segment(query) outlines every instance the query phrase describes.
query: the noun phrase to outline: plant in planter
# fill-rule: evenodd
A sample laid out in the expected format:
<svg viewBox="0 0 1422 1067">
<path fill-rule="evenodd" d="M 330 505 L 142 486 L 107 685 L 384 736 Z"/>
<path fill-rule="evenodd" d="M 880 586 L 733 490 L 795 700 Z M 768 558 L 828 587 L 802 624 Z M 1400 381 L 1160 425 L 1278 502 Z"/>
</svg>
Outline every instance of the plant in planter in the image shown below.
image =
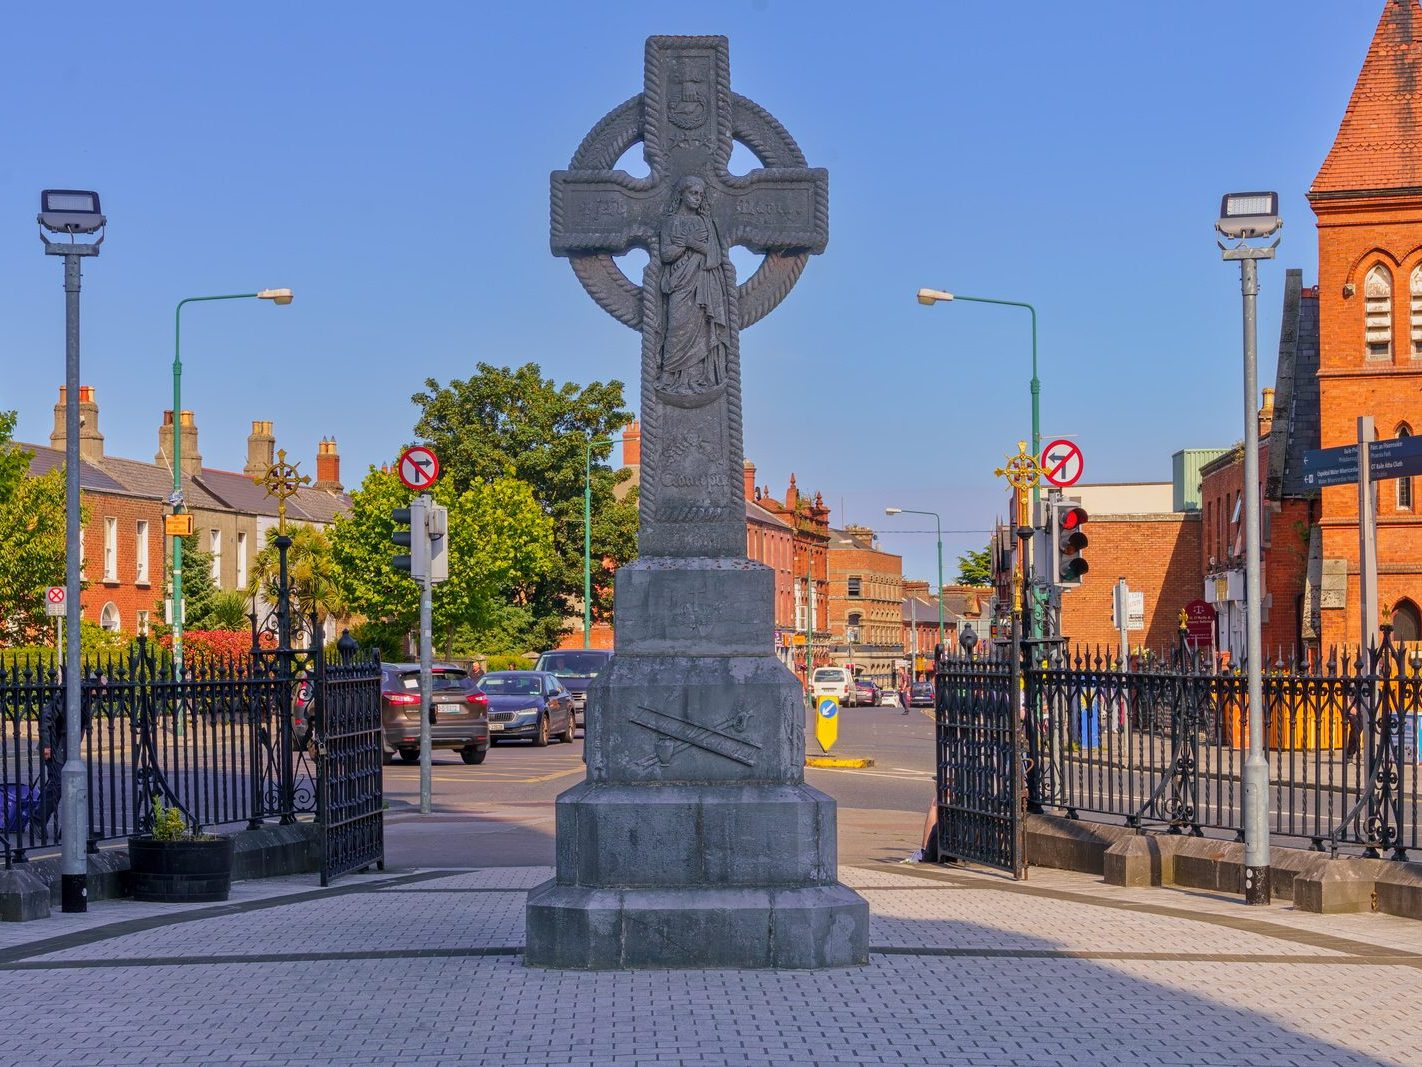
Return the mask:
<svg viewBox="0 0 1422 1067">
<path fill-rule="evenodd" d="M 140 901 L 174 903 L 218 902 L 227 900 L 230 892 L 234 845 L 232 837 L 197 832 L 180 807 L 165 803 L 161 797 L 155 796 L 150 833 L 129 837 L 130 865 L 134 898 Z"/>
</svg>

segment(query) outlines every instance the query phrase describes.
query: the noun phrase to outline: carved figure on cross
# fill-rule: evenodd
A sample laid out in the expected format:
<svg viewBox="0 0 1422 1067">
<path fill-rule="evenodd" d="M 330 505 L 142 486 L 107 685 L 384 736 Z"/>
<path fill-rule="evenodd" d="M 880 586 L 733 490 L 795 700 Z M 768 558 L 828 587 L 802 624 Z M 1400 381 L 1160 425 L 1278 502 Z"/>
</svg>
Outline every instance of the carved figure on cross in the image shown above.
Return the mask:
<svg viewBox="0 0 1422 1067">
<path fill-rule="evenodd" d="M 794 140 L 765 109 L 731 91 L 727 40 L 717 37 L 650 37 L 646 46 L 644 91 L 605 116 L 582 143 L 568 168 L 551 175 L 551 249 L 568 258 L 585 289 L 609 314 L 642 333 L 642 410 L 643 434 L 641 555 L 744 556 L 739 330 L 768 314 L 789 293 L 810 255 L 824 251 L 828 236 L 828 178 L 826 170 L 808 167 Z M 646 250 L 650 256 L 640 287 L 625 277 L 613 258 L 635 248 Z M 728 252 L 737 244 L 765 257 L 751 278 L 739 285 Z M 614 167 L 625 151 L 640 140 L 651 174 L 639 179 Z M 727 170 L 734 141 L 743 142 L 764 166 L 740 177 Z"/>
</svg>

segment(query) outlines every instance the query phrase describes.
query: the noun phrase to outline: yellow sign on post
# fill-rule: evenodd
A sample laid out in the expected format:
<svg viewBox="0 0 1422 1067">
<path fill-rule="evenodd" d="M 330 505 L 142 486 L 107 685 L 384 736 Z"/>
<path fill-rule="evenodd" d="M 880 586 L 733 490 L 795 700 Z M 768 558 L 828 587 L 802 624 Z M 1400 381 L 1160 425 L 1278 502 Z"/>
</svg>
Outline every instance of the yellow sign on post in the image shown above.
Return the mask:
<svg viewBox="0 0 1422 1067">
<path fill-rule="evenodd" d="M 193 531 L 193 515 L 189 513 L 165 514 L 165 535 L 182 537 L 191 535 Z"/>
<path fill-rule="evenodd" d="M 816 738 L 823 751 L 828 753 L 837 740 L 839 704 L 837 698 L 830 696 L 822 696 L 817 699 L 816 708 Z"/>
</svg>

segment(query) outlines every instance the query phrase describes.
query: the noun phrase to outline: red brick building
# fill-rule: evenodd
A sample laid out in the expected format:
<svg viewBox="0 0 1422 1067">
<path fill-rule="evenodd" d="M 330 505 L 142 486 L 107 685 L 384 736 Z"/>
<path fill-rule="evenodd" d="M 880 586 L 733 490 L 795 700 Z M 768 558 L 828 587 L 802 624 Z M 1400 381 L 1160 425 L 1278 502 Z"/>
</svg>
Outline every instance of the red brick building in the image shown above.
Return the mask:
<svg viewBox="0 0 1422 1067">
<path fill-rule="evenodd" d="M 804 648 L 807 636 L 813 642 L 815 666 L 833 662 L 827 646 L 831 636 L 828 620 L 829 581 L 828 576 L 829 510 L 818 493 L 811 497 L 801 495 L 792 472 L 784 500 L 773 497 L 767 485 L 754 490 L 754 503 L 788 527 L 793 535 L 793 556 L 791 572 L 794 625 L 793 645 L 797 650 L 791 657 L 791 667 L 803 681 L 806 671 Z M 746 476 L 747 483 L 754 485 L 756 468 L 749 466 Z"/>
<path fill-rule="evenodd" d="M 1413 435 L 1422 427 L 1422 179 L 1422 10 L 1417 0 L 1387 1 L 1333 145 L 1307 194 L 1319 225 L 1320 433 L 1322 448 L 1356 441 L 1358 415 L 1373 415 L 1379 439 Z M 1379 487 L 1377 542 L 1379 619 L 1393 622 L 1399 635 L 1414 640 L 1422 627 L 1422 520 L 1411 479 L 1382 482 Z M 1355 487 L 1339 486 L 1322 490 L 1317 598 L 1310 592 L 1310 607 L 1317 606 L 1321 646 L 1357 642 L 1360 637 L 1358 515 Z"/>
<path fill-rule="evenodd" d="M 901 556 L 881 550 L 871 528 L 853 525 L 830 531 L 828 558 L 828 620 L 831 638 L 830 647 L 835 662 L 854 664 L 857 672 L 885 684 L 897 684 L 900 664 L 903 659 L 903 588 Z"/>
<path fill-rule="evenodd" d="M 744 490 L 747 524 L 747 555 L 749 559 L 764 564 L 774 572 L 774 610 L 775 646 L 788 666 L 791 662 L 796 633 L 794 561 L 795 553 L 795 534 L 787 523 L 756 503 L 755 466 L 748 459 L 744 463 Z"/>
</svg>

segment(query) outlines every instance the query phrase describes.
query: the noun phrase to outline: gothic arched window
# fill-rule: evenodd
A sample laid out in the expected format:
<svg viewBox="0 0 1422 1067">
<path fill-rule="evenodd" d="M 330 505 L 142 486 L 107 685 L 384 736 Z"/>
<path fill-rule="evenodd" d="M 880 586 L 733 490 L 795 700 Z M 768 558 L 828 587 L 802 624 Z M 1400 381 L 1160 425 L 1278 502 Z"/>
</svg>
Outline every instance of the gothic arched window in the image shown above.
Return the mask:
<svg viewBox="0 0 1422 1067">
<path fill-rule="evenodd" d="M 1384 360 L 1392 358 L 1392 340 L 1391 277 L 1386 269 L 1380 264 L 1373 267 L 1368 273 L 1365 280 L 1365 333 L 1367 358 L 1371 360 Z"/>
<path fill-rule="evenodd" d="M 1417 642 L 1422 635 L 1422 617 L 1417 606 L 1411 600 L 1404 598 L 1394 606 L 1392 621 L 1394 640 L 1404 642 Z"/>
<path fill-rule="evenodd" d="M 1418 265 L 1411 274 L 1410 283 L 1411 355 L 1415 358 L 1422 358 L 1422 265 Z"/>
<path fill-rule="evenodd" d="M 1401 511 L 1410 511 L 1413 507 L 1413 478 L 1397 478 L 1396 483 L 1396 508 Z M 1402 424 L 1397 428 L 1396 437 L 1400 439 L 1412 436 L 1412 432 L 1406 424 Z"/>
</svg>

